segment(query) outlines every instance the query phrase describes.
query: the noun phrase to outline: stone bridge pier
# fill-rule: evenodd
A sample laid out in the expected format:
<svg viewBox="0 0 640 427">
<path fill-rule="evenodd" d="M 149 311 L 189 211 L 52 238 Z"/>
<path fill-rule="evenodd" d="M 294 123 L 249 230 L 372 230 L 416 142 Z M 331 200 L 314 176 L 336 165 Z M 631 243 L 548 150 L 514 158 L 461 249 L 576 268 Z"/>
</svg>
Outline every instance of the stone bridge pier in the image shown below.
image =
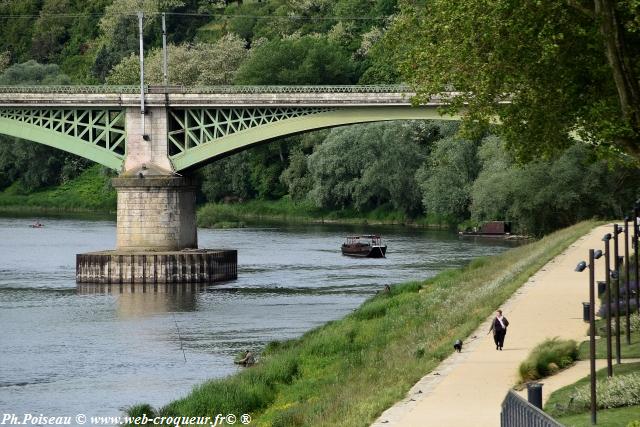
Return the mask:
<svg viewBox="0 0 640 427">
<path fill-rule="evenodd" d="M 140 109 L 128 108 L 126 117 L 127 129 L 127 153 L 124 163 L 125 171 L 111 181 L 117 193 L 117 240 L 115 250 L 110 250 L 77 255 L 76 266 L 76 282 L 81 283 L 120 284 L 161 284 L 207 283 L 237 279 L 237 251 L 225 249 L 198 249 L 196 213 L 196 186 L 193 179 L 173 172 L 167 151 L 167 109 L 158 107 L 147 110 L 143 134 Z"/>
</svg>

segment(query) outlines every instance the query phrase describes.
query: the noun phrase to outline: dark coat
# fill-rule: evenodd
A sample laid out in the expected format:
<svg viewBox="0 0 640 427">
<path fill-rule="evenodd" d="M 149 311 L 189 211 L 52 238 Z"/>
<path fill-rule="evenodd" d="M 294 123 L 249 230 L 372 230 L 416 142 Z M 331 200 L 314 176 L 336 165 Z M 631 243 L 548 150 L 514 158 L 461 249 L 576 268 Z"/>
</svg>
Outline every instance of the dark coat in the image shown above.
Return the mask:
<svg viewBox="0 0 640 427">
<path fill-rule="evenodd" d="M 503 329 L 502 324 L 501 324 L 497 317 L 495 317 L 491 325 L 490 332 L 493 331 L 494 333 L 495 334 L 504 330 L 505 331 L 509 324 L 509 323 L 507 319 L 504 315 L 502 319 L 505 326 Z"/>
</svg>

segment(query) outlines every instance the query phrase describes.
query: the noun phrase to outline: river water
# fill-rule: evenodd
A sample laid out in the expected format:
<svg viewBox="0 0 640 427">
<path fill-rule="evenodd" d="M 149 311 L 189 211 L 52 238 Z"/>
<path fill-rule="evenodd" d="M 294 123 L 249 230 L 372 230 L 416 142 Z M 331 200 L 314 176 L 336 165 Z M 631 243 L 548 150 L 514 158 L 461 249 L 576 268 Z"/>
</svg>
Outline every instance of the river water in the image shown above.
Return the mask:
<svg viewBox="0 0 640 427">
<path fill-rule="evenodd" d="M 506 249 L 506 243 L 462 240 L 450 233 L 395 227 L 358 227 L 315 225 L 278 226 L 223 230 L 199 230 L 200 247 L 238 249 L 238 280 L 197 289 L 182 286 L 173 292 L 155 292 L 116 286 L 109 292 L 84 287 L 77 288 L 75 282 L 75 253 L 113 248 L 115 244 L 115 222 L 47 218 L 44 229 L 31 229 L 29 218 L 0 218 L 0 413 L 43 414 L 47 416 L 120 415 L 127 405 L 143 402 L 161 406 L 188 393 L 193 386 L 209 378 L 221 377 L 236 372 L 233 357 L 244 349 L 258 350 L 270 341 L 297 337 L 311 328 L 344 316 L 385 285 L 430 277 L 444 269 L 460 266 L 478 256 L 494 254 Z M 372 232 L 381 233 L 389 246 L 387 259 L 355 259 L 341 256 L 339 247 L 346 234 Z"/>
</svg>

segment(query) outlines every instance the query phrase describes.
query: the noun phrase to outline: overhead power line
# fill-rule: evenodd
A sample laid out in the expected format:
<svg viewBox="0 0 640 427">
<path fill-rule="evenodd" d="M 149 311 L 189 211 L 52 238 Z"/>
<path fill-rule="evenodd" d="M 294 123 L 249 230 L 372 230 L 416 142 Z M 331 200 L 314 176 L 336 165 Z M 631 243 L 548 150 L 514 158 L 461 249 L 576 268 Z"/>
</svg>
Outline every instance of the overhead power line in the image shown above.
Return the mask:
<svg viewBox="0 0 640 427">
<path fill-rule="evenodd" d="M 371 17 L 359 16 L 314 16 L 292 15 L 266 15 L 234 14 L 230 15 L 219 13 L 204 13 L 172 12 L 164 12 L 167 16 L 179 16 L 221 18 L 243 18 L 269 20 L 302 20 L 315 21 L 348 20 L 379 21 L 388 19 L 388 16 Z M 8 14 L 0 15 L 0 19 L 31 19 L 43 17 L 60 18 L 100 17 L 105 15 L 102 13 L 66 13 L 52 14 L 49 13 L 45 14 Z M 115 15 L 137 17 L 137 12 L 122 12 Z M 145 13 L 145 16 L 160 16 L 163 12 L 153 12 L 151 13 Z"/>
</svg>

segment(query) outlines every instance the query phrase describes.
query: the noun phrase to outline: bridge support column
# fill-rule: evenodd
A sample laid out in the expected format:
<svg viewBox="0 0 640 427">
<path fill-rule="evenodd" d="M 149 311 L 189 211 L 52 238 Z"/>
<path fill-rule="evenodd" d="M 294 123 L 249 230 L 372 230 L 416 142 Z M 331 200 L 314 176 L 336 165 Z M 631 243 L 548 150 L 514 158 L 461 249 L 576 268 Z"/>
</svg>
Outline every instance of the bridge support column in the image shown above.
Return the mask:
<svg viewBox="0 0 640 427">
<path fill-rule="evenodd" d="M 195 197 L 196 187 L 188 178 L 173 176 L 162 177 L 158 176 L 148 177 L 139 177 L 113 178 L 112 183 L 117 192 L 117 242 L 116 249 L 122 251 L 174 251 L 197 248 L 197 236 L 195 206 Z"/>
<path fill-rule="evenodd" d="M 145 166 L 139 170 L 129 172 L 111 180 L 118 196 L 117 225 L 117 242 L 115 250 L 76 255 L 76 283 L 149 285 L 161 284 L 209 283 L 237 279 L 237 250 L 197 249 L 197 236 L 195 202 L 196 187 L 189 178 L 172 175 L 148 174 L 153 171 Z"/>
<path fill-rule="evenodd" d="M 118 208 L 117 241 L 115 250 L 76 255 L 76 283 L 145 285 L 199 283 L 209 283 L 237 279 L 237 251 L 225 249 L 198 249 L 198 240 L 196 224 L 196 185 L 191 179 L 169 173 L 155 164 L 144 163 L 111 180 L 118 194 Z"/>
</svg>

